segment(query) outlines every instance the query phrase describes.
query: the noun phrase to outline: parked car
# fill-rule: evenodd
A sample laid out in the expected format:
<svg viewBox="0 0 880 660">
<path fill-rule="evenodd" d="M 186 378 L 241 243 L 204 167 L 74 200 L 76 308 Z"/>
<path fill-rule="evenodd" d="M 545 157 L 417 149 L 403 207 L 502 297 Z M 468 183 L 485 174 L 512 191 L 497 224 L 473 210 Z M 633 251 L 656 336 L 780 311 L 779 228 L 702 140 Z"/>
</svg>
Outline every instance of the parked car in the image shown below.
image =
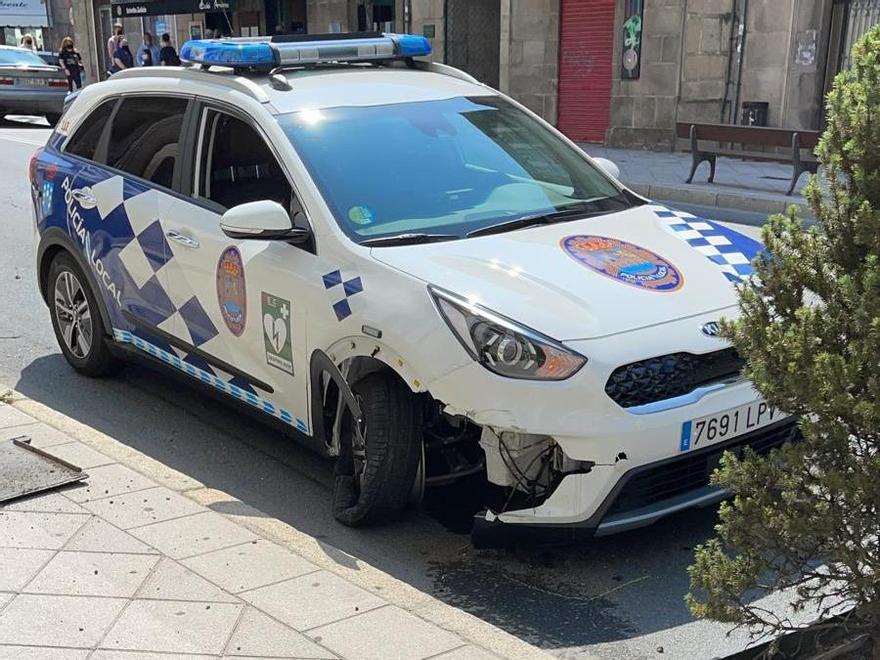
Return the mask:
<svg viewBox="0 0 880 660">
<path fill-rule="evenodd" d="M 428 40 L 412 35 L 336 36 L 187 42 L 180 57 L 199 67 L 136 67 L 81 91 L 31 168 L 39 281 L 62 353 L 75 370 L 91 376 L 111 373 L 121 358 L 147 360 L 238 404 L 336 460 L 334 513 L 347 526 L 390 520 L 429 488 L 481 478 L 477 531 L 609 534 L 645 525 L 677 511 L 717 501 L 726 494 L 709 485 L 709 476 L 724 449 L 767 451 L 791 438 L 794 420 L 769 406 L 742 376 L 742 360 L 718 332 L 718 319 L 738 314 L 736 284 L 749 277 L 760 243 L 720 224 L 650 203 L 615 180 L 609 163 L 595 160 L 527 108 L 456 69 L 413 58 L 430 53 Z"/>
<path fill-rule="evenodd" d="M 56 67 L 60 66 L 58 54 L 53 52 L 47 51 L 37 51 L 38 56 L 42 59 L 48 64 Z"/>
<path fill-rule="evenodd" d="M 25 49 L 7 46 L 0 46 L 0 116 L 11 114 L 34 115 L 43 115 L 51 125 L 55 125 L 61 116 L 68 91 L 68 84 L 65 74 L 56 66 L 49 64 L 37 54 Z"/>
</svg>

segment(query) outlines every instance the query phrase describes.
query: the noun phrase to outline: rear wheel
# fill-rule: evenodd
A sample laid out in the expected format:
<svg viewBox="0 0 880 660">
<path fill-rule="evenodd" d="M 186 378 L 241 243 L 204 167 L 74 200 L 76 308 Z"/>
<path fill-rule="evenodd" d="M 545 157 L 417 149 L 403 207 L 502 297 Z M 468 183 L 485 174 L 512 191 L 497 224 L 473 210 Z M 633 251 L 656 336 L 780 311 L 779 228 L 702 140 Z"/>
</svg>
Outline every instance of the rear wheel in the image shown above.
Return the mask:
<svg viewBox="0 0 880 660">
<path fill-rule="evenodd" d="M 398 517 L 410 501 L 417 470 L 421 456 L 421 417 L 415 396 L 394 374 L 378 372 L 370 374 L 355 384 L 352 389 L 364 416 L 363 441 L 359 438 L 350 412 L 345 411 L 340 431 L 340 454 L 336 467 L 334 491 L 334 516 L 347 526 L 366 526 L 384 523 Z"/>
<path fill-rule="evenodd" d="M 86 278 L 73 258 L 67 252 L 61 252 L 54 259 L 50 267 L 48 285 L 48 293 L 52 323 L 57 341 L 66 360 L 77 372 L 90 376 L 101 376 L 110 374 L 118 370 L 119 362 L 111 353 L 105 341 L 106 332 L 95 296 Z"/>
</svg>

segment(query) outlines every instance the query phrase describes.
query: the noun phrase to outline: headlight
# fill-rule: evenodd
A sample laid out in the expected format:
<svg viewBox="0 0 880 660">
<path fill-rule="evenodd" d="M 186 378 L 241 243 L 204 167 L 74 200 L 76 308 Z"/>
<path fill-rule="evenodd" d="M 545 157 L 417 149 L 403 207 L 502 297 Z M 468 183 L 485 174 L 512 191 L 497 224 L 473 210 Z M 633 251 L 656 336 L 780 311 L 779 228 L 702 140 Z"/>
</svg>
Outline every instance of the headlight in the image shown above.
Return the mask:
<svg viewBox="0 0 880 660">
<path fill-rule="evenodd" d="M 442 316 L 469 354 L 487 369 L 502 376 L 520 379 L 543 380 L 563 380 L 573 375 L 587 362 L 586 358 L 548 337 L 448 292 L 429 288 Z"/>
</svg>

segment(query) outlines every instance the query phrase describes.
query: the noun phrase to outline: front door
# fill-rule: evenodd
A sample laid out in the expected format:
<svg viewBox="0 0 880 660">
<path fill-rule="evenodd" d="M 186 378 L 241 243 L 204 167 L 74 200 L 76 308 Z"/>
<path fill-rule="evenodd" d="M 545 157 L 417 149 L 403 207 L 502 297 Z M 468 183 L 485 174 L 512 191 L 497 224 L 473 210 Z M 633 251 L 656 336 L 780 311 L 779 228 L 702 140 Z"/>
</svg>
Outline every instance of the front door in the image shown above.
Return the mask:
<svg viewBox="0 0 880 660">
<path fill-rule="evenodd" d="M 175 223 L 167 228 L 168 244 L 173 255 L 169 270 L 169 292 L 177 308 L 173 332 L 176 338 L 192 347 L 188 359 L 209 375 L 214 386 L 278 419 L 301 432 L 308 433 L 308 364 L 306 352 L 306 294 L 310 270 L 317 269 L 315 254 L 281 241 L 235 240 L 225 236 L 220 227 L 221 213 L 237 204 L 270 199 L 290 209 L 293 202 L 292 188 L 265 138 L 245 116 L 205 106 L 199 112 L 191 200 L 176 199 Z"/>
</svg>

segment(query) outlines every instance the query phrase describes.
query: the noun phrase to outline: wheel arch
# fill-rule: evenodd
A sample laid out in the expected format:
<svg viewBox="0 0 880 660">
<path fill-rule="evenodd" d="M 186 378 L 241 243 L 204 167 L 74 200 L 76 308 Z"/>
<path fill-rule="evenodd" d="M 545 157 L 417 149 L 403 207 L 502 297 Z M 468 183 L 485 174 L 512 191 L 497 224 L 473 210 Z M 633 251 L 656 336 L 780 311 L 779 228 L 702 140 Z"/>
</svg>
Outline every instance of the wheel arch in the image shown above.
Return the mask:
<svg viewBox="0 0 880 660">
<path fill-rule="evenodd" d="M 384 372 L 392 374 L 414 394 L 423 394 L 427 392 L 422 379 L 418 377 L 405 359 L 380 341 L 364 337 L 350 337 L 336 342 L 326 350 L 316 349 L 310 356 L 310 402 L 313 436 L 333 456 L 333 450 L 328 436 L 327 411 L 328 394 L 334 385 L 350 409 L 359 414 L 359 408 L 352 408 L 352 404 L 357 405 L 350 386 L 371 373 Z M 329 377 L 330 382 L 325 381 L 325 375 Z"/>
<path fill-rule="evenodd" d="M 59 253 L 66 252 L 73 258 L 84 274 L 98 304 L 99 311 L 103 325 L 108 333 L 112 333 L 112 324 L 100 289 L 97 285 L 92 271 L 85 257 L 72 240 L 59 228 L 53 227 L 46 230 L 42 235 L 37 252 L 37 272 L 38 284 L 42 298 L 47 306 L 50 304 L 49 298 L 48 285 L 49 272 L 52 262 Z"/>
</svg>

